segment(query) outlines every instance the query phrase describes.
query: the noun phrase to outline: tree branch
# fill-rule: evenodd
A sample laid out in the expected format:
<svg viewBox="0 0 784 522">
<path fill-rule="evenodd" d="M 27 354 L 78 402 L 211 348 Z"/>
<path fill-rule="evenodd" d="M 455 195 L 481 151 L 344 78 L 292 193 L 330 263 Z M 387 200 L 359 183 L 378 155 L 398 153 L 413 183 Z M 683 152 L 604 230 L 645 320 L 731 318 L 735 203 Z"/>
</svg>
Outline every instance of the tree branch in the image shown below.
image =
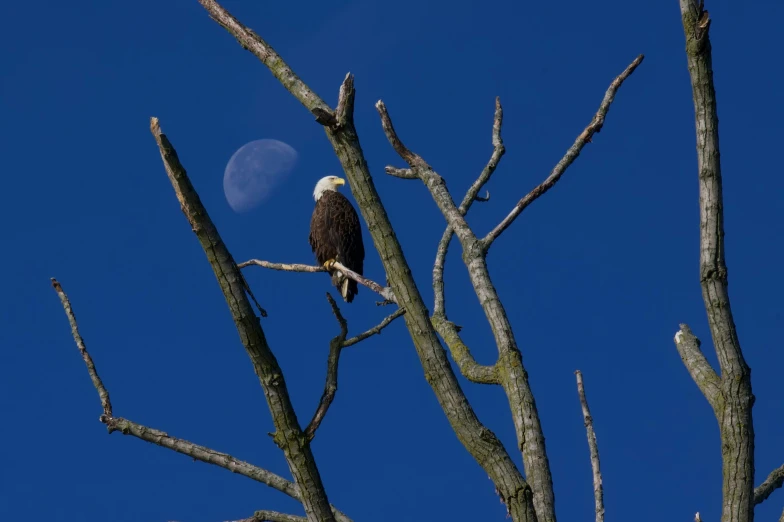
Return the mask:
<svg viewBox="0 0 784 522">
<path fill-rule="evenodd" d="M 505 152 L 505 148 L 501 135 L 503 116 L 503 111 L 500 98 L 496 97 L 495 110 L 492 132 L 492 138 L 493 152 L 488 162 L 477 179 L 467 191 L 458 209 L 464 217 L 475 201 L 489 201 L 489 191 L 487 198 L 479 198 L 478 195 L 481 190 L 490 179 Z M 450 243 L 454 233 L 452 227 L 448 225 L 438 245 L 433 272 L 434 304 L 434 316 L 442 315 L 446 318 L 445 307 L 445 300 L 443 276 L 446 257 Z M 439 332 L 443 336 L 443 333 Z"/>
<path fill-rule="evenodd" d="M 373 181 L 354 125 L 353 114 L 347 113 L 345 125 L 324 128 L 342 166 L 354 197 L 384 266 L 388 281 L 401 308 L 406 310 L 404 318 L 428 382 L 457 437 L 490 477 L 515 522 L 537 520 L 532 503 L 531 490 L 498 438 L 478 420 L 459 384 L 431 323 L 429 314 Z M 296 88 L 282 83 L 297 97 Z"/>
<path fill-rule="evenodd" d="M 328 358 L 325 388 L 316 411 L 310 423 L 304 431 L 306 437 L 309 441 L 313 439 L 331 404 L 338 388 L 338 369 L 339 359 L 343 348 L 356 344 L 380 332 L 395 319 L 405 313 L 402 308 L 387 317 L 378 325 L 350 339 L 346 339 L 348 332 L 348 325 L 337 304 L 328 292 L 326 295 L 339 326 L 341 332 L 330 341 L 330 350 Z"/>
<path fill-rule="evenodd" d="M 619 76 L 615 78 L 606 92 L 598 110 L 591 122 L 578 137 L 552 171 L 548 178 L 521 199 L 510 213 L 489 233 L 482 240 L 485 249 L 489 249 L 492 244 L 502 232 L 508 228 L 524 209 L 555 185 L 567 169 L 579 155 L 586 143 L 591 142 L 593 135 L 601 130 L 606 116 L 618 90 L 622 84 L 634 71 L 644 59 L 644 55 L 639 55 Z"/>
<path fill-rule="evenodd" d="M 319 123 L 326 126 L 338 125 L 338 119 L 329 106 L 298 77 L 281 58 L 274 49 L 254 32 L 240 22 L 214 0 L 199 0 L 200 4 L 208 11 L 210 17 L 236 38 L 242 47 L 252 53 L 267 66 L 269 70 L 316 118 Z"/>
<path fill-rule="evenodd" d="M 424 160 L 421 156 L 412 152 L 404 146 L 395 130 L 387 109 L 383 101 L 379 100 L 375 105 L 380 115 L 383 129 L 390 143 L 395 150 L 410 166 L 415 176 L 421 179 L 429 189 L 432 195 L 445 217 L 448 224 L 462 241 L 476 241 L 476 238 L 463 216 L 455 205 L 447 189 L 444 180 Z"/>
<path fill-rule="evenodd" d="M 428 189 L 442 214 L 457 236 L 463 249 L 463 257 L 475 292 L 489 322 L 499 351 L 499 357 L 495 367 L 495 375 L 503 387 L 509 401 L 519 449 L 522 453 L 526 476 L 532 488 L 534 508 L 538 522 L 556 522 L 554 492 L 551 472 L 545 446 L 545 441 L 533 394 L 528 381 L 528 376 L 507 315 L 489 275 L 486 260 L 486 250 L 470 228 L 451 196 L 442 177 L 418 155 L 406 149 L 395 131 L 385 105 L 380 101 L 375 105 L 381 117 L 383 127 L 392 146 L 409 164 Z M 471 360 L 459 354 L 455 358 L 459 365 L 461 360 L 471 365 Z M 460 343 L 454 342 L 450 348 L 461 347 Z M 491 382 L 491 375 L 485 377 Z"/>
<path fill-rule="evenodd" d="M 754 490 L 754 505 L 760 504 L 770 496 L 772 492 L 784 485 L 784 464 L 771 472 L 764 482 Z"/>
<path fill-rule="evenodd" d="M 327 270 L 322 266 L 315 266 L 303 264 L 297 264 L 275 263 L 256 259 L 252 259 L 238 264 L 238 268 L 244 268 L 253 265 L 269 269 L 281 271 L 302 272 L 312 273 L 321 272 L 326 272 Z"/>
<path fill-rule="evenodd" d="M 348 339 L 343 342 L 343 348 L 348 347 L 356 344 L 374 335 L 380 335 L 383 329 L 396 319 L 405 313 L 405 309 L 400 308 L 386 317 L 377 325 L 358 335 Z"/>
<path fill-rule="evenodd" d="M 444 340 L 448 347 L 453 358 L 457 364 L 463 376 L 470 381 L 479 384 L 500 384 L 496 365 L 482 365 L 477 362 L 460 336 L 456 325 L 441 315 L 434 314 L 431 319 L 435 328 Z"/>
<path fill-rule="evenodd" d="M 447 319 L 445 308 L 445 297 L 443 276 L 446 256 L 454 231 L 448 224 L 438 245 L 433 271 L 434 309 L 432 320 L 435 327 L 449 348 L 453 358 L 465 377 L 475 383 L 492 384 L 499 384 L 495 365 L 487 366 L 478 364 L 468 348 L 459 336 L 458 330 L 452 322 Z M 492 142 L 494 149 L 488 162 L 475 182 L 469 188 L 457 210 L 464 217 L 475 201 L 485 201 L 489 199 L 489 191 L 487 198 L 479 198 L 477 195 L 491 177 L 505 151 L 501 133 L 503 117 L 503 110 L 498 96 L 495 103 L 495 111 L 492 132 Z"/>
<path fill-rule="evenodd" d="M 300 264 L 294 264 L 274 263 L 256 259 L 252 259 L 237 265 L 240 269 L 253 265 L 274 270 L 284 271 L 313 273 L 320 272 L 328 272 L 323 266 L 315 266 Z M 386 300 L 396 304 L 396 299 L 392 290 L 390 287 L 384 287 L 373 281 L 364 277 L 349 269 L 340 263 L 334 262 L 333 267 L 339 270 L 349 278 L 377 293 Z"/>
<path fill-rule="evenodd" d="M 107 417 L 112 417 L 112 407 L 109 394 L 98 374 L 92 359 L 80 334 L 74 313 L 69 299 L 59 283 L 55 278 L 51 278 L 52 285 L 59 297 L 69 322 L 74 340 L 86 365 L 89 376 L 98 394 L 103 410 L 103 415 Z"/>
<path fill-rule="evenodd" d="M 340 330 L 339 334 L 330 341 L 330 349 L 328 358 L 325 388 L 318 407 L 310 423 L 304 431 L 305 436 L 309 441 L 313 439 L 316 431 L 320 425 L 330 406 L 337 390 L 338 378 L 338 367 L 340 355 L 348 332 L 348 327 L 345 319 L 342 315 L 335 301 L 329 293 L 325 293 L 332 309 L 334 315 L 339 324 Z"/>
<path fill-rule="evenodd" d="M 693 335 L 687 324 L 681 324 L 680 329 L 675 335 L 674 341 L 683 362 L 695 382 L 714 410 L 718 414 L 722 411 L 724 404 L 721 387 L 721 381 L 705 357 L 700 348 L 701 344 L 700 340 Z"/>
<path fill-rule="evenodd" d="M 223 453 L 193 443 L 186 440 L 173 437 L 162 431 L 151 428 L 120 417 L 113 417 L 108 392 L 98 375 L 96 368 L 80 333 L 70 301 L 58 281 L 52 277 L 52 284 L 60 299 L 71 327 L 73 337 L 85 362 L 88 372 L 101 399 L 103 410 L 100 421 L 106 425 L 110 434 L 116 431 L 125 435 L 129 435 L 188 456 L 196 460 L 223 468 L 269 486 L 301 502 L 300 490 L 296 484 L 276 474 Z M 332 507 L 336 519 L 340 522 L 352 522 L 345 514 Z"/>
<path fill-rule="evenodd" d="M 305 522 L 307 519 L 303 517 L 267 510 L 262 510 L 254 512 L 254 515 L 249 518 L 243 519 L 235 522 Z"/>
<path fill-rule="evenodd" d="M 241 340 L 249 355 L 264 392 L 276 430 L 274 440 L 283 451 L 293 476 L 301 491 L 302 503 L 308 519 L 314 522 L 332 522 L 334 518 L 311 449 L 302 432 L 290 399 L 283 374 L 267 342 L 259 320 L 255 315 L 246 294 L 241 273 L 211 220 L 168 138 L 162 133 L 157 118 L 151 118 L 151 131 L 158 145 L 164 166 L 184 213 L 204 250 L 216 276 L 232 315 Z"/>
<path fill-rule="evenodd" d="M 593 476 L 596 522 L 603 522 L 605 510 L 603 499 L 603 484 L 600 466 L 600 461 L 597 441 L 593 425 L 593 421 L 585 394 L 582 373 L 578 370 L 575 372 L 577 381 L 577 387 L 587 434 Z"/>
<path fill-rule="evenodd" d="M 720 367 L 724 407 L 716 415 L 720 428 L 723 466 L 723 497 L 722 522 L 746 522 L 754 518 L 754 433 L 752 409 L 754 401 L 749 367 L 744 358 L 733 318 L 727 287 L 728 280 L 724 249 L 724 220 L 716 92 L 713 79 L 711 47 L 709 36 L 710 18 L 701 1 L 679 0 L 686 43 L 687 63 L 690 75 L 695 113 L 696 145 L 698 164 L 699 203 L 700 213 L 700 280 L 703 298 L 713 341 Z"/>
</svg>

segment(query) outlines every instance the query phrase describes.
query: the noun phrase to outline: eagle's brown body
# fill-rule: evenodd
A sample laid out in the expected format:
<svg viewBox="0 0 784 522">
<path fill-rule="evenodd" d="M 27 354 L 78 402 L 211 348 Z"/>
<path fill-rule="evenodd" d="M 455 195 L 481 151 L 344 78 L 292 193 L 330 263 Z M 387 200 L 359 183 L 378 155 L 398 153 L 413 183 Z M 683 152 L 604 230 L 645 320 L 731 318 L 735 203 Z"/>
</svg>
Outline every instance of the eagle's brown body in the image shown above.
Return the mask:
<svg viewBox="0 0 784 522">
<path fill-rule="evenodd" d="M 347 198 L 335 190 L 325 190 L 316 201 L 310 224 L 309 242 L 319 264 L 323 266 L 328 261 L 335 261 L 358 274 L 363 276 L 364 250 L 360 220 L 353 206 Z M 334 285 L 340 292 L 345 301 L 350 303 L 358 292 L 357 282 L 346 277 L 337 270 L 332 269 L 330 273 Z"/>
</svg>

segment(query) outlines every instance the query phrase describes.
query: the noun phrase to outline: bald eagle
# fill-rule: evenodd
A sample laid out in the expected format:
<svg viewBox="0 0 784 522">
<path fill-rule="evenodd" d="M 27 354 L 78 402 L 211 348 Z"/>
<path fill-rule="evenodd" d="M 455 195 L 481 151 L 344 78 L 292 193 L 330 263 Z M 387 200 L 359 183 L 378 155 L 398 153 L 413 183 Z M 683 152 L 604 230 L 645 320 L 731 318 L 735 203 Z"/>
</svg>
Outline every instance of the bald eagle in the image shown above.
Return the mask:
<svg viewBox="0 0 784 522">
<path fill-rule="evenodd" d="M 338 192 L 338 187 L 345 184 L 344 180 L 336 176 L 328 176 L 319 180 L 315 187 L 313 195 L 316 203 L 312 216 L 310 226 L 309 242 L 319 264 L 324 266 L 330 273 L 333 285 L 339 290 L 344 300 L 350 303 L 358 292 L 357 282 L 350 279 L 339 271 L 332 268 L 332 263 L 337 262 L 360 275 L 363 275 L 364 249 L 360 221 L 355 209 L 346 197 Z"/>
</svg>

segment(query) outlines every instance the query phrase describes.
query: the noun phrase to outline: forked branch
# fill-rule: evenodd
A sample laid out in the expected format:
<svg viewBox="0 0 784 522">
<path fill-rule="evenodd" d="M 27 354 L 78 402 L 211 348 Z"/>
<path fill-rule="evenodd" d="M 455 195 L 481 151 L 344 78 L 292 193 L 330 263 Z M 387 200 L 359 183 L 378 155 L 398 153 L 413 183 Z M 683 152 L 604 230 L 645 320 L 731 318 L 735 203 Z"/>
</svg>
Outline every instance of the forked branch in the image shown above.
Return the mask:
<svg viewBox="0 0 784 522">
<path fill-rule="evenodd" d="M 467 191 L 458 209 L 464 217 L 475 201 L 489 201 L 489 191 L 486 198 L 480 198 L 478 194 L 490 179 L 505 152 L 505 148 L 501 135 L 503 119 L 503 110 L 500 100 L 497 96 L 495 103 L 495 110 L 492 131 L 492 139 L 493 151 L 489 160 L 476 180 Z M 443 277 L 446 257 L 454 231 L 448 224 L 438 245 L 433 272 L 434 304 L 434 316 L 442 315 L 446 318 L 445 305 L 445 294 Z"/>
<path fill-rule="evenodd" d="M 722 181 L 719 140 L 719 123 L 712 65 L 712 54 L 709 33 L 711 20 L 702 0 L 679 0 L 686 45 L 687 64 L 691 82 L 694 107 L 696 137 L 697 169 L 695 180 L 699 188 L 700 232 L 700 281 L 703 299 L 713 342 L 720 368 L 720 378 L 714 378 L 705 370 L 701 375 L 708 375 L 708 385 L 697 383 L 710 402 L 710 397 L 703 388 L 714 390 L 717 386 L 721 388 L 721 400 L 712 402 L 720 430 L 722 462 L 722 522 L 746 522 L 754 518 L 754 476 L 755 472 L 754 431 L 752 410 L 754 402 L 751 380 L 751 371 L 744 358 L 733 317 L 728 290 L 728 272 L 725 260 L 725 242 Z"/>
<path fill-rule="evenodd" d="M 539 522 L 551 522 L 556 521 L 551 473 L 545 447 L 545 441 L 534 399 L 510 322 L 490 277 L 486 259 L 488 248 L 503 230 L 507 228 L 525 207 L 551 187 L 579 154 L 580 150 L 602 126 L 607 112 L 620 85 L 636 68 L 643 58 L 640 54 L 611 85 L 590 125 L 584 130 L 548 179 L 519 203 L 509 216 L 483 239 L 479 240 L 466 222 L 464 214 L 455 204 L 442 177 L 419 155 L 413 152 L 404 145 L 393 125 L 386 106 L 380 101 L 376 104 L 384 131 L 392 147 L 408 164 L 412 173 L 424 183 L 446 220 L 460 241 L 463 251 L 463 257 L 476 294 L 490 323 L 499 352 L 496 368 L 499 383 L 503 386 L 509 400 L 519 446 L 523 456 L 526 474 L 533 490 L 534 505 Z M 395 169 L 387 168 L 387 172 L 392 173 Z M 443 315 L 443 305 L 438 311 Z"/>
<path fill-rule="evenodd" d="M 510 213 L 490 232 L 482 240 L 485 249 L 489 249 L 492 244 L 504 230 L 508 228 L 520 214 L 528 206 L 554 186 L 568 168 L 580 154 L 586 143 L 590 143 L 595 133 L 600 132 L 605 120 L 606 116 L 618 90 L 623 83 L 634 71 L 644 59 L 644 55 L 641 54 L 617 77 L 611 83 L 597 111 L 589 125 L 585 128 L 545 180 L 520 200 Z"/>
<path fill-rule="evenodd" d="M 600 461 L 597 441 L 593 425 L 593 421 L 585 394 L 582 373 L 578 370 L 575 372 L 577 381 L 577 387 L 587 434 L 593 478 L 593 483 L 595 502 L 595 508 L 596 522 L 603 522 L 605 510 L 603 499 L 603 484 L 600 466 Z"/>
<path fill-rule="evenodd" d="M 404 147 L 393 126 L 385 105 L 380 101 L 376 104 L 386 136 L 395 150 L 408 162 L 412 170 L 427 188 L 442 214 L 459 239 L 463 250 L 463 257 L 475 292 L 488 320 L 496 342 L 499 356 L 495 367 L 487 367 L 484 377 L 488 383 L 497 382 L 502 385 L 508 398 L 519 449 L 522 453 L 526 475 L 532 488 L 534 508 L 538 522 L 556 522 L 554 493 L 551 472 L 545 446 L 545 441 L 534 398 L 510 322 L 490 277 L 486 261 L 486 252 L 454 202 L 444 180 L 423 158 Z M 463 346 L 456 334 L 456 330 L 449 331 L 441 330 L 447 333 L 446 340 L 452 351 Z M 464 350 L 455 359 L 459 365 L 461 360 L 471 366 L 475 364 L 468 351 Z M 441 326 L 449 329 L 451 323 L 444 321 Z M 467 374 L 466 367 L 461 365 L 461 372 Z M 439 317 L 434 316 L 431 320 L 438 321 Z"/>
<path fill-rule="evenodd" d="M 191 442 L 171 436 L 165 432 L 148 427 L 120 417 L 113 417 L 107 389 L 99 377 L 92 358 L 80 333 L 70 301 L 59 282 L 52 277 L 52 284 L 60 299 L 71 328 L 73 338 L 85 362 L 88 373 L 101 400 L 103 409 L 100 421 L 107 426 L 109 433 L 118 432 L 129 435 L 188 456 L 196 460 L 223 468 L 269 486 L 301 502 L 300 489 L 295 483 L 269 471 L 231 456 Z M 334 516 L 338 522 L 352 522 L 347 516 L 333 507 Z"/>
<path fill-rule="evenodd" d="M 407 311 L 404 315 L 407 327 L 428 382 L 457 437 L 492 480 L 515 522 L 532 522 L 537 519 L 533 507 L 531 490 L 498 438 L 480 422 L 467 399 L 455 375 L 433 327 L 430 316 L 374 183 L 353 122 L 353 115 L 347 111 L 345 125 L 326 126 L 326 134 L 342 166 L 361 214 L 366 223 L 399 306 Z M 282 84 L 300 99 L 299 86 L 290 84 L 281 78 Z M 240 39 L 247 35 L 240 30 L 228 29 Z M 215 1 L 199 0 L 222 11 Z M 262 61 L 270 68 L 279 66 L 262 57 Z M 254 33 L 253 37 L 266 46 Z M 537 522 L 548 522 L 543 517 Z"/>
<path fill-rule="evenodd" d="M 396 318 L 403 314 L 404 310 L 400 309 L 384 319 L 380 324 L 361 334 L 348 340 L 346 339 L 348 332 L 348 325 L 337 304 L 330 294 L 326 293 L 327 300 L 338 323 L 340 331 L 330 342 L 325 388 L 316 411 L 310 423 L 304 431 L 305 436 L 310 442 L 315 436 L 316 430 L 318 429 L 334 399 L 338 386 L 338 368 L 340 356 L 343 348 L 356 344 L 380 332 Z"/>
</svg>

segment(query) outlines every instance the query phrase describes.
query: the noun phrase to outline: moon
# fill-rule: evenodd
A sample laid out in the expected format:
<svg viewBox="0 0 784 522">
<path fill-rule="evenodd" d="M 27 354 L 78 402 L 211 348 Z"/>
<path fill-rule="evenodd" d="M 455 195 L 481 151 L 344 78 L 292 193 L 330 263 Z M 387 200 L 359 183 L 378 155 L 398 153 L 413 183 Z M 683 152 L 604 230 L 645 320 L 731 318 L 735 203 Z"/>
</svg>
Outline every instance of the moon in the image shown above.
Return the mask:
<svg viewBox="0 0 784 522">
<path fill-rule="evenodd" d="M 273 139 L 259 139 L 245 144 L 232 155 L 226 166 L 223 179 L 223 186 L 226 199 L 231 208 L 237 213 L 246 212 L 254 208 L 267 198 L 276 186 L 280 184 L 293 169 L 298 159 L 298 155 L 295 149 L 289 145 L 281 141 Z"/>
</svg>

